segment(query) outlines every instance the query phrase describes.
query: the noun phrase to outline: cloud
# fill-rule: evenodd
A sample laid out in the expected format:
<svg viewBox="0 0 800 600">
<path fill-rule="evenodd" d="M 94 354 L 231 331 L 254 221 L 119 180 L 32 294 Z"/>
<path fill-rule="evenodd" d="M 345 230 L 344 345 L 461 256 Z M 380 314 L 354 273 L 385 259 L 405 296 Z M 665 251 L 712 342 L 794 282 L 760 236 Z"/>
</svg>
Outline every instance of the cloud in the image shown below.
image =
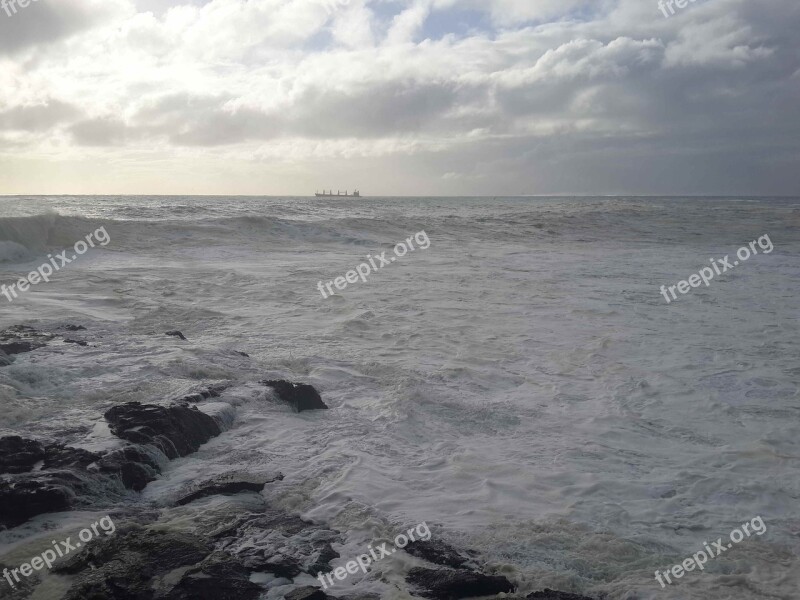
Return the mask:
<svg viewBox="0 0 800 600">
<path fill-rule="evenodd" d="M 672 186 L 709 193 L 735 184 L 746 190 L 784 191 L 798 183 L 791 164 L 798 156 L 798 94 L 800 83 L 799 5 L 793 0 L 774 0 L 761 9 L 744 0 L 709 0 L 692 4 L 667 20 L 652 0 L 294 0 L 39 0 L 8 19 L 0 12 L 0 128 L 15 156 L 76 158 L 93 151 L 120 157 L 172 152 L 178 161 L 214 152 L 230 161 L 285 159 L 318 167 L 318 160 L 337 161 L 339 170 L 368 164 L 378 184 L 399 166 L 425 173 L 432 188 L 497 185 L 523 192 L 587 189 L 596 181 L 598 194 L 618 191 L 659 192 Z M 469 14 L 469 27 L 454 22 Z M 687 181 L 675 182 L 676 168 Z"/>
</svg>

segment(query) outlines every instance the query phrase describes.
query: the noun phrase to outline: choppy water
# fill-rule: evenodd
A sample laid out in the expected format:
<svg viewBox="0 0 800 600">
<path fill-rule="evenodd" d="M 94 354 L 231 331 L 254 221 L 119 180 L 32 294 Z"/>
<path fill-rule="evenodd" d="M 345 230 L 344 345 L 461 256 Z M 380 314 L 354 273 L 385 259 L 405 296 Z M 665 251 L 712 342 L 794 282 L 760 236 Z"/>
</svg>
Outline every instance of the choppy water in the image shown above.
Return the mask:
<svg viewBox="0 0 800 600">
<path fill-rule="evenodd" d="M 143 496 L 154 500 L 196 475 L 267 464 L 286 473 L 286 480 L 269 490 L 271 500 L 352 531 L 350 557 L 372 538 L 378 520 L 439 525 L 442 536 L 479 550 L 528 588 L 571 586 L 612 599 L 797 599 L 800 586 L 800 412 L 798 350 L 798 276 L 800 272 L 800 199 L 477 198 L 359 199 L 124 197 L 0 198 L 0 282 L 9 283 L 43 263 L 48 251 L 64 249 L 102 225 L 112 237 L 108 246 L 92 250 L 12 304 L 0 295 L 0 325 L 84 323 L 90 348 L 53 344 L 0 370 L 0 433 L 55 437 L 74 445 L 97 447 L 107 440 L 100 414 L 114 402 L 167 400 L 218 378 L 246 382 L 276 376 L 314 383 L 333 410 L 299 415 L 263 402 L 264 387 L 242 384 L 220 399 L 237 407 L 234 427 L 190 457 L 173 462 Z M 706 567 L 663 591 L 652 577 L 760 514 L 768 534 L 745 541 Z M 775 245 L 771 255 L 760 254 L 668 306 L 659 291 L 766 233 Z M 326 301 L 316 288 L 422 229 L 432 242 Z M 0 533 L 0 552 L 21 543 L 20 533 Z M 21 531 L 26 535 L 60 518 L 49 514 Z M 160 334 L 178 328 L 190 339 L 186 344 Z M 359 589 L 378 589 L 376 581 L 353 578 Z"/>
</svg>

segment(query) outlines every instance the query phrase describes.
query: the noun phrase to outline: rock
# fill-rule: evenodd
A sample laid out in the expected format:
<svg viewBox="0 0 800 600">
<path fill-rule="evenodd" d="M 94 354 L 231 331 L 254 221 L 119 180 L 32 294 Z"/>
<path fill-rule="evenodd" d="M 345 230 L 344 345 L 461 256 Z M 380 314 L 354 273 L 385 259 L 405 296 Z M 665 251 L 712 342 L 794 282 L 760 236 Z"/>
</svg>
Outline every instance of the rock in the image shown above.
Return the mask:
<svg viewBox="0 0 800 600">
<path fill-rule="evenodd" d="M 138 402 L 131 402 L 110 408 L 104 415 L 110 426 L 112 433 L 121 438 L 135 443 L 152 445 L 158 448 L 170 459 L 186 456 L 198 450 L 201 445 L 222 432 L 216 420 L 193 407 L 178 405 L 166 407 L 154 405 L 144 405 Z"/>
<path fill-rule="evenodd" d="M 278 509 L 266 508 L 261 513 L 244 516 L 235 523 L 215 535 L 218 545 L 241 560 L 248 568 L 258 571 L 265 571 L 284 576 L 304 572 L 315 576 L 321 572 L 329 572 L 331 568 L 328 562 L 340 556 L 332 547 L 330 543 L 343 541 L 338 533 L 319 525 L 307 521 Z"/>
<path fill-rule="evenodd" d="M 65 600 L 155 599 L 151 579 L 180 568 L 197 564 L 211 553 L 209 545 L 199 537 L 189 534 L 147 529 L 137 525 L 122 526 L 118 524 L 116 534 L 110 537 L 94 540 L 77 554 L 68 555 L 64 563 L 56 565 L 52 571 L 58 573 L 77 574 L 76 580 L 65 596 Z M 169 596 L 160 595 L 163 599 Z"/>
<path fill-rule="evenodd" d="M 446 566 L 456 569 L 466 568 L 469 561 L 458 553 L 456 549 L 449 545 L 439 540 L 432 540 L 424 541 L 420 540 L 411 542 L 403 549 L 409 554 L 435 564 Z"/>
<path fill-rule="evenodd" d="M 305 586 L 291 591 L 284 596 L 285 600 L 327 600 L 328 596 L 320 589 L 312 586 Z"/>
<path fill-rule="evenodd" d="M 234 472 L 217 476 L 194 486 L 182 494 L 174 504 L 181 506 L 188 504 L 198 499 L 213 495 L 224 494 L 235 494 L 246 491 L 259 492 L 269 483 L 283 479 L 283 475 L 279 473 L 273 477 L 253 475 L 245 473 Z"/>
<path fill-rule="evenodd" d="M 23 473 L 31 471 L 38 462 L 44 460 L 45 456 L 44 446 L 40 443 L 33 440 L 25 439 L 19 436 L 8 436 L 0 438 L 0 474 L 5 473 Z"/>
<path fill-rule="evenodd" d="M 67 331 L 74 332 L 84 330 L 86 330 L 86 327 L 79 325 L 68 324 L 63 327 Z"/>
<path fill-rule="evenodd" d="M 176 337 L 182 340 L 187 341 L 187 339 L 182 332 L 181 332 L 177 330 L 171 330 L 173 331 L 168 331 L 164 334 L 168 336 Z"/>
<path fill-rule="evenodd" d="M 63 340 L 65 343 L 74 344 L 84 347 L 88 345 L 89 344 L 85 341 L 65 338 Z"/>
<path fill-rule="evenodd" d="M 133 446 L 127 446 L 121 449 L 115 450 L 102 457 L 97 463 L 97 467 L 100 473 L 117 476 L 125 488 L 140 491 L 144 489 L 148 483 L 156 479 L 162 468 L 155 458 L 146 452 L 144 448 Z"/>
<path fill-rule="evenodd" d="M 44 343 L 28 341 L 13 341 L 15 342 L 0 343 L 0 351 L 2 351 L 8 355 L 12 355 L 31 352 L 46 345 Z"/>
<path fill-rule="evenodd" d="M 101 458 L 100 454 L 81 449 L 64 446 L 60 444 L 51 444 L 45 447 L 45 456 L 42 468 L 47 469 L 76 468 L 83 469 Z"/>
<path fill-rule="evenodd" d="M 223 392 L 231 386 L 231 383 L 224 383 L 214 384 L 199 392 L 187 395 L 176 401 L 179 403 L 196 403 L 211 398 L 215 398 L 221 396 Z"/>
<path fill-rule="evenodd" d="M 514 586 L 504 576 L 489 576 L 462 570 L 436 569 L 418 568 L 412 568 L 407 577 L 407 582 L 418 589 L 420 595 L 437 600 L 453 600 L 470 597 L 492 595 L 500 593 L 508 593 L 514 591 Z"/>
<path fill-rule="evenodd" d="M 306 410 L 329 409 L 322 400 L 320 395 L 313 386 L 306 384 L 299 384 L 290 382 L 283 380 L 265 380 L 262 384 L 272 387 L 280 398 L 292 406 L 295 412 L 301 412 Z"/>
<path fill-rule="evenodd" d="M 592 600 L 591 598 L 580 595 L 569 593 L 556 591 L 548 589 L 530 594 L 526 598 L 529 600 Z"/>
<path fill-rule="evenodd" d="M 199 565 L 188 570 L 175 587 L 166 594 L 156 596 L 165 600 L 257 600 L 264 590 L 249 580 L 250 572 L 237 561 L 231 557 L 221 553 L 214 553 L 208 557 Z"/>
<path fill-rule="evenodd" d="M 46 478 L 26 478 L 24 479 L 0 480 L 0 526 L 7 528 L 16 527 L 36 515 L 67 510 L 75 493 L 68 486 L 61 483 L 58 479 L 50 480 Z"/>
<path fill-rule="evenodd" d="M 241 356 L 249 358 L 250 356 L 250 355 L 244 352 L 240 351 L 233 351 L 237 354 Z"/>
<path fill-rule="evenodd" d="M 6 366 L 11 365 L 14 359 L 3 351 L 1 349 L 0 352 L 0 367 Z"/>
</svg>

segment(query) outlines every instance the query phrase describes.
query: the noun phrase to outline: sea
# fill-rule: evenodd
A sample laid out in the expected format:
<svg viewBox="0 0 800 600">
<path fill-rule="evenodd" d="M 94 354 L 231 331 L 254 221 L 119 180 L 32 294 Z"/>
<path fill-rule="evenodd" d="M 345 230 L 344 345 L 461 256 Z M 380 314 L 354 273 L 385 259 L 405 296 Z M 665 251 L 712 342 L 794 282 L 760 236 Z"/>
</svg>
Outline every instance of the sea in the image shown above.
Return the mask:
<svg viewBox="0 0 800 600">
<path fill-rule="evenodd" d="M 276 469 L 286 477 L 263 491 L 269 502 L 347 532 L 341 564 L 362 553 L 373 540 L 424 522 L 446 542 L 470 549 L 525 591 L 551 587 L 613 600 L 795 600 L 800 598 L 800 368 L 800 198 L 710 197 L 477 197 L 353 198 L 132 196 L 0 196 L 0 283 L 9 285 L 102 227 L 109 237 L 12 301 L 0 294 L 0 330 L 23 323 L 46 331 L 72 324 L 87 327 L 78 333 L 89 345 L 53 343 L 0 369 L 0 436 L 15 434 L 97 450 L 113 443 L 102 412 L 128 400 L 163 404 L 219 381 L 233 385 L 204 409 L 226 415 L 228 429 L 194 454 L 171 462 L 135 501 L 153 505 L 188 482 L 231 470 Z M 81 512 L 43 515 L 0 535 L 0 555 L 23 557 L 31 540 L 91 521 Z M 760 516 L 767 533 L 749 536 L 706 565 L 663 588 L 654 577 Z M 765 236 L 773 244 L 711 280 L 668 302 L 661 292 L 724 257 Z M 315 385 L 330 410 L 296 413 L 269 398 L 263 379 L 283 379 Z M 408 568 L 399 555 L 342 583 L 344 592 L 375 592 L 387 599 L 407 598 L 391 582 Z M 317 286 L 334 280 L 422 231 L 431 241 L 325 298 Z M 188 340 L 163 335 L 178 329 Z"/>
</svg>

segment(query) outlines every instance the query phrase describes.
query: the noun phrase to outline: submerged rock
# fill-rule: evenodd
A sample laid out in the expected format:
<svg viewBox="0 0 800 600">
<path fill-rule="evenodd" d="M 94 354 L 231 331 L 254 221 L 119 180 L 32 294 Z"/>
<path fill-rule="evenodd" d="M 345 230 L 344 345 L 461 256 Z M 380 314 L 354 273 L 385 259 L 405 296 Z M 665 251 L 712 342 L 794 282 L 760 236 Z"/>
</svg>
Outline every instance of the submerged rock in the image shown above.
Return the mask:
<svg viewBox="0 0 800 600">
<path fill-rule="evenodd" d="M 142 447 L 132 446 L 128 446 L 110 452 L 97 461 L 97 468 L 99 472 L 109 475 L 117 476 L 125 488 L 140 491 L 144 489 L 148 483 L 156 479 L 161 472 L 161 467 L 157 460 Z"/>
<path fill-rule="evenodd" d="M 269 483 L 283 479 L 283 475 L 279 473 L 271 477 L 238 472 L 234 472 L 221 475 L 193 486 L 188 490 L 184 491 L 176 501 L 175 505 L 182 506 L 188 504 L 196 500 L 213 495 L 224 494 L 234 494 L 246 491 L 259 492 Z"/>
<path fill-rule="evenodd" d="M 570 593 L 556 591 L 549 589 L 548 589 L 530 594 L 526 597 L 529 600 L 593 600 L 592 598 Z"/>
<path fill-rule="evenodd" d="M 4 350 L 0 350 L 0 367 L 6 366 L 11 365 L 14 359 L 3 351 Z"/>
<path fill-rule="evenodd" d="M 257 600 L 264 590 L 256 584 L 250 581 L 250 571 L 245 568 L 236 560 L 230 556 L 217 552 L 207 557 L 198 565 L 192 567 L 184 573 L 177 585 L 165 593 L 156 593 L 156 598 L 167 600 Z"/>
<path fill-rule="evenodd" d="M 288 403 L 297 412 L 301 412 L 306 410 L 327 409 L 329 408 L 322 400 L 320 395 L 313 386 L 306 384 L 300 384 L 282 380 L 266 380 L 261 383 L 273 388 L 280 399 Z"/>
<path fill-rule="evenodd" d="M 285 594 L 285 600 L 327 600 L 328 596 L 320 589 L 312 586 L 305 586 L 291 591 L 291 592 Z"/>
<path fill-rule="evenodd" d="M 221 428 L 214 418 L 203 413 L 196 408 L 182 405 L 173 405 L 166 407 L 155 405 L 144 405 L 138 402 L 131 402 L 110 408 L 104 415 L 110 426 L 112 433 L 121 438 L 135 443 L 152 445 L 158 448 L 170 459 L 186 456 L 198 450 L 201 445 L 221 433 Z"/>
<path fill-rule="evenodd" d="M 502 576 L 490 576 L 462 570 L 436 569 L 418 568 L 412 568 L 407 577 L 407 582 L 416 588 L 419 594 L 425 597 L 437 600 L 455 600 L 463 598 L 513 592 L 514 587 L 509 580 Z"/>
<path fill-rule="evenodd" d="M 213 384 L 200 391 L 183 397 L 176 402 L 180 403 L 196 403 L 211 398 L 217 398 L 227 389 L 232 385 L 226 382 L 226 383 Z"/>
<path fill-rule="evenodd" d="M 31 327 L 23 325 L 17 325 L 0 332 L 0 351 L 9 356 L 17 354 L 27 353 L 43 347 L 54 337 L 52 334 L 42 333 Z"/>
<path fill-rule="evenodd" d="M 164 334 L 168 336 L 176 337 L 182 340 L 187 341 L 187 339 L 181 331 L 175 330 L 171 330 L 173 331 L 168 331 Z"/>
<path fill-rule="evenodd" d="M 64 337 L 64 342 L 66 343 L 78 345 L 84 347 L 88 345 L 87 341 L 73 339 L 65 338 Z"/>
<path fill-rule="evenodd" d="M 409 554 L 415 557 L 420 558 L 432 563 L 457 569 L 466 568 L 469 562 L 465 557 L 461 556 L 457 550 L 451 546 L 439 540 L 432 540 L 424 541 L 420 540 L 411 542 L 403 549 Z"/>
</svg>

